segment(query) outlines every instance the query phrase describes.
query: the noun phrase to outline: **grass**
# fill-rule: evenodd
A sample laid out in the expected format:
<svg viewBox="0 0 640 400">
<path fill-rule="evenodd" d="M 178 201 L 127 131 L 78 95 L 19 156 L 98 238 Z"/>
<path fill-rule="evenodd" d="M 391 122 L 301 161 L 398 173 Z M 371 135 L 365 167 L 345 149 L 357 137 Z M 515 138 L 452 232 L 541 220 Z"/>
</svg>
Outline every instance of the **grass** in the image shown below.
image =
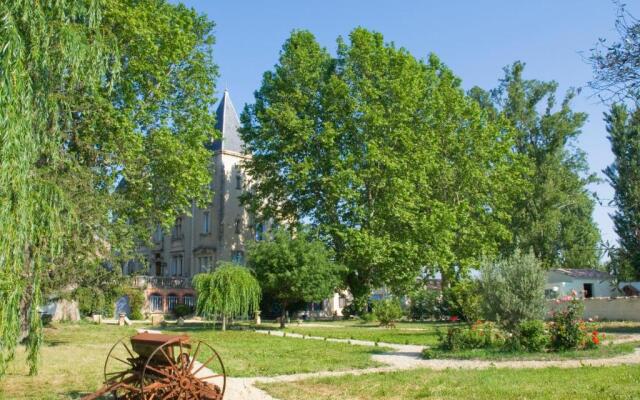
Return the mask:
<svg viewBox="0 0 640 400">
<path fill-rule="evenodd" d="M 598 400 L 606 399 L 625 400 L 637 399 L 640 395 L 640 369 L 636 366 L 619 366 L 615 367 L 599 367 L 527 369 L 446 370 L 438 371 L 424 369 L 398 372 L 369 374 L 357 376 L 349 375 L 341 377 L 311 379 L 287 383 L 258 384 L 272 396 L 284 400 L 390 400 L 425 399 L 452 400 L 463 399 L 486 400 L 502 399 L 511 400 L 563 400 L 567 399 Z"/>
<path fill-rule="evenodd" d="M 45 339 L 42 349 L 42 360 L 39 376 L 28 377 L 24 349 L 20 348 L 5 377 L 0 382 L 0 399 L 62 399 L 77 398 L 102 386 L 104 361 L 110 348 L 119 338 L 135 334 L 135 328 L 81 323 L 77 324 L 64 324 L 45 329 Z M 309 341 L 264 335 L 248 331 L 232 331 L 222 332 L 203 327 L 175 328 L 168 329 L 173 332 L 185 332 L 194 338 L 205 340 L 219 352 L 226 366 L 229 376 L 267 376 L 294 373 L 371 367 L 378 364 L 371 360 L 371 354 L 385 349 L 319 341 Z"/>
<path fill-rule="evenodd" d="M 640 342 L 628 342 L 619 344 L 610 344 L 602 345 L 597 348 L 591 349 L 556 352 L 540 352 L 536 353 L 520 352 L 511 352 L 498 349 L 479 349 L 452 351 L 442 350 L 435 348 L 425 350 L 424 354 L 427 359 L 474 359 L 498 361 L 503 360 L 549 360 L 582 359 L 609 358 L 625 354 L 629 354 L 633 352 L 635 348 L 640 346 Z"/>
<path fill-rule="evenodd" d="M 603 321 L 595 323 L 600 331 L 609 334 L 621 335 L 636 334 L 640 334 L 640 322 L 624 321 L 620 321 L 602 322 Z"/>
<path fill-rule="evenodd" d="M 285 328 L 285 332 L 289 332 L 313 336 L 342 339 L 361 340 L 382 342 L 399 344 L 432 345 L 437 344 L 437 329 L 445 329 L 452 324 L 446 323 L 398 323 L 395 328 L 390 328 L 380 327 L 378 323 L 365 323 L 354 321 L 338 321 L 334 322 L 303 323 L 299 325 L 295 323 L 290 324 Z M 276 329 L 277 325 L 264 325 L 262 329 L 268 328 L 272 329 Z"/>
</svg>

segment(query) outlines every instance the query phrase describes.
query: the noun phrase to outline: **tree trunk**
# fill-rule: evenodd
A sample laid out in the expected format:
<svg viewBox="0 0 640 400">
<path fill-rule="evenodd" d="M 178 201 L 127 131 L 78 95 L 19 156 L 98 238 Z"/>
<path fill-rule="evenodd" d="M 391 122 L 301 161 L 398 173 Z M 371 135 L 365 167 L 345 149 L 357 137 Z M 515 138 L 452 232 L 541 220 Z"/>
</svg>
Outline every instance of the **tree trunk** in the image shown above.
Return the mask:
<svg viewBox="0 0 640 400">
<path fill-rule="evenodd" d="M 280 328 L 285 328 L 286 316 L 286 303 L 282 303 L 282 310 L 280 324 Z"/>
<path fill-rule="evenodd" d="M 25 242 L 24 249 L 25 254 L 24 275 L 26 281 L 26 285 L 20 300 L 19 309 L 19 321 L 20 325 L 19 342 L 24 342 L 28 336 L 30 331 L 30 320 L 31 304 L 33 300 L 33 269 L 31 253 L 31 247 Z"/>
<path fill-rule="evenodd" d="M 226 331 L 226 316 L 224 313 L 222 316 L 222 331 Z"/>
<path fill-rule="evenodd" d="M 33 299 L 32 286 L 30 282 L 25 289 L 21 297 L 19 307 L 20 329 L 19 342 L 23 342 L 28 337 L 30 330 L 30 313 L 31 303 Z"/>
</svg>

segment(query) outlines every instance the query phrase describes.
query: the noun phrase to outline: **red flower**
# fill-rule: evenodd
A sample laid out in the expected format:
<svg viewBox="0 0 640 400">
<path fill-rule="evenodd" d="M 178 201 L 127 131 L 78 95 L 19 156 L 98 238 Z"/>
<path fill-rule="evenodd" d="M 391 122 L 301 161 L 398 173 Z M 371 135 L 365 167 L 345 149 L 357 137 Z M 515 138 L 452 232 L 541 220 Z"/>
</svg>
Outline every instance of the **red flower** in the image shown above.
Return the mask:
<svg viewBox="0 0 640 400">
<path fill-rule="evenodd" d="M 592 333 L 592 341 L 596 346 L 600 344 L 600 340 L 598 336 L 598 333 L 595 329 Z"/>
<path fill-rule="evenodd" d="M 449 321 L 452 322 L 457 322 L 459 319 L 459 317 L 454 315 L 455 316 L 450 316 Z"/>
</svg>

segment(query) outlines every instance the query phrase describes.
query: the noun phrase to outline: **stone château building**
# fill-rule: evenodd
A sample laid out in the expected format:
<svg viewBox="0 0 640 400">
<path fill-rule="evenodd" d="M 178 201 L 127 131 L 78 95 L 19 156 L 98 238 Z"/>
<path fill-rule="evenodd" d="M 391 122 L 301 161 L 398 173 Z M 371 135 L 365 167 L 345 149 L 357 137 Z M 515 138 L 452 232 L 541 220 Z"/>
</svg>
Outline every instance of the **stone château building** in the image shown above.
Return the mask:
<svg viewBox="0 0 640 400">
<path fill-rule="evenodd" d="M 262 234 L 262 226 L 252 224 L 248 214 L 241 205 L 239 198 L 247 184 L 247 177 L 242 173 L 240 162 L 248 157 L 243 153 L 241 140 L 238 132 L 240 125 L 238 115 L 226 90 L 216 112 L 216 127 L 223 136 L 211 144 L 213 175 L 211 185 L 213 196 L 208 206 L 202 209 L 192 205 L 191 216 L 185 215 L 178 217 L 170 232 L 164 232 L 159 228 L 153 235 L 151 247 L 140 249 L 148 262 L 148 268 L 134 276 L 134 285 L 144 289 L 147 302 L 145 309 L 150 312 L 171 312 L 176 304 L 195 305 L 195 294 L 191 284 L 191 278 L 197 273 L 209 271 L 220 261 L 230 261 L 243 264 L 245 255 L 245 243 Z M 127 265 L 124 272 L 130 274 L 135 274 L 136 266 Z"/>
<path fill-rule="evenodd" d="M 149 266 L 145 269 L 130 263 L 124 267 L 123 273 L 133 275 L 133 285 L 144 290 L 146 300 L 145 311 L 152 313 L 171 313 L 177 304 L 195 305 L 196 294 L 191 282 L 195 274 L 212 270 L 219 261 L 229 261 L 243 265 L 245 258 L 245 245 L 252 240 L 261 240 L 267 228 L 264 224 L 256 224 L 242 206 L 239 197 L 250 183 L 250 178 L 242 172 L 241 162 L 251 156 L 243 153 L 243 144 L 239 134 L 240 120 L 226 90 L 216 112 L 216 127 L 221 133 L 221 138 L 211 144 L 213 172 L 211 184 L 213 196 L 207 207 L 202 209 L 192 205 L 191 216 L 183 215 L 177 218 L 170 232 L 156 231 L 152 238 L 152 246 L 140 249 Z M 346 304 L 346 297 L 337 293 L 320 304 L 309 304 L 307 315 L 326 316 L 339 315 Z"/>
</svg>

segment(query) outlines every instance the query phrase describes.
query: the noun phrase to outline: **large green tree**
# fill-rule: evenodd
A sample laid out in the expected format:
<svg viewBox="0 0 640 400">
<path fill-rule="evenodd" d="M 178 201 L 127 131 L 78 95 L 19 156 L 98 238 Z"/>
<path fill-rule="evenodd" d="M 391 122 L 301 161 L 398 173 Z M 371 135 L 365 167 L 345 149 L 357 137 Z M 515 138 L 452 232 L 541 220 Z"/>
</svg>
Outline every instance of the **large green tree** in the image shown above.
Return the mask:
<svg viewBox="0 0 640 400">
<path fill-rule="evenodd" d="M 280 322 L 281 327 L 285 327 L 286 315 L 289 306 L 301 302 L 318 302 L 330 296 L 339 287 L 341 280 L 342 267 L 334 262 L 332 252 L 320 241 L 306 229 L 298 228 L 293 235 L 287 230 L 280 228 L 269 233 L 269 239 L 255 242 L 248 246 L 247 267 L 254 270 L 264 293 L 280 303 L 282 313 Z"/>
<path fill-rule="evenodd" d="M 610 113 L 606 115 L 607 129 L 614 158 L 613 163 L 606 168 L 604 172 L 615 191 L 613 204 L 617 207 L 612 216 L 615 230 L 619 239 L 619 246 L 612 254 L 611 263 L 614 270 L 620 279 L 637 280 L 640 276 L 640 111 L 636 108 L 633 112 L 629 112 L 626 106 L 618 104 L 612 107 Z"/>
<path fill-rule="evenodd" d="M 557 83 L 523 79 L 524 63 L 517 62 L 505 69 L 505 75 L 500 86 L 489 95 L 476 87 L 470 94 L 493 113 L 504 117 L 516 131 L 514 150 L 527 161 L 529 169 L 527 176 L 531 186 L 525 196 L 516 200 L 510 226 L 514 239 L 505 249 L 508 254 L 518 247 L 525 253 L 532 250 L 546 268 L 577 268 L 596 267 L 599 262 L 600 233 L 592 217 L 596 197 L 588 190 L 588 185 L 597 181 L 596 175 L 590 173 L 584 152 L 574 145 L 587 118 L 587 114 L 571 110 L 571 102 L 576 93 L 570 90 L 560 104 L 556 102 Z"/>
<path fill-rule="evenodd" d="M 247 107 L 242 116 L 242 137 L 253 157 L 245 165 L 255 181 L 245 200 L 258 217 L 287 221 L 308 221 L 318 226 L 324 238 L 335 251 L 338 260 L 348 267 L 347 283 L 361 308 L 373 287 L 384 285 L 399 288 L 413 281 L 423 269 L 436 270 L 451 278 L 466 274 L 470 266 L 476 265 L 481 255 L 493 253 L 501 241 L 509 239 L 507 205 L 514 197 L 506 192 L 521 190 L 519 162 L 511 156 L 511 131 L 490 119 L 487 112 L 466 96 L 454 74 L 433 55 L 427 62 L 417 59 L 406 50 L 384 42 L 381 34 L 358 28 L 351 33 L 348 42 L 339 39 L 337 55 L 333 57 L 306 31 L 294 32 L 283 46 L 278 63 L 273 70 L 265 72 L 261 87 L 255 94 L 255 103 Z"/>
<path fill-rule="evenodd" d="M 216 71 L 211 52 L 213 23 L 186 7 L 153 0 L 133 1 L 64 0 L 53 2 L 16 1 L 0 2 L 0 59 L 2 74 L 0 78 L 0 231 L 0 354 L 0 376 L 21 336 L 26 336 L 30 351 L 31 370 L 35 373 L 41 327 L 36 309 L 42 302 L 42 286 L 52 291 L 76 281 L 75 269 L 109 263 L 115 272 L 119 263 L 133 255 L 136 244 L 150 236 L 150 231 L 157 223 L 168 224 L 179 214 L 189 209 L 192 200 L 204 200 L 207 196 L 209 177 L 209 155 L 203 144 L 211 140 L 214 133 L 212 108 Z"/>
</svg>

